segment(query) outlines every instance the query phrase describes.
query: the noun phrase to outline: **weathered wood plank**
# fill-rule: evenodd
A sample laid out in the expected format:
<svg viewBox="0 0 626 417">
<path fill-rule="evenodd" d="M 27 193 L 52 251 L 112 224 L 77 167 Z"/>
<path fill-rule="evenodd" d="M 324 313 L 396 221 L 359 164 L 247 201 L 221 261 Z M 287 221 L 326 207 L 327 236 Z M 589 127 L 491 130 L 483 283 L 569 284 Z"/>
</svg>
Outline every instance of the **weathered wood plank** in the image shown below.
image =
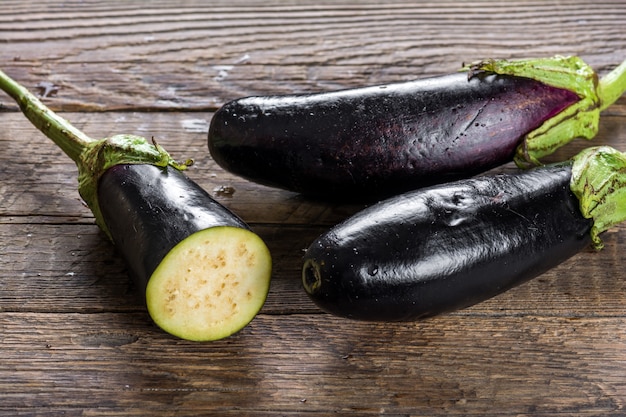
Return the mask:
<svg viewBox="0 0 626 417">
<path fill-rule="evenodd" d="M 42 81 L 56 83 L 60 88 L 50 103 L 55 109 L 76 110 L 148 109 L 211 110 L 229 100 L 243 95 L 319 91 L 430 76 L 457 70 L 463 62 L 494 57 L 508 58 L 562 54 L 579 54 L 602 74 L 626 57 L 626 34 L 622 26 L 626 18 L 626 5 L 619 0 L 592 3 L 571 0 L 561 1 L 405 3 L 390 4 L 274 3 L 256 2 L 241 4 L 226 2 L 214 6 L 192 1 L 178 8 L 165 3 L 155 3 L 148 7 L 141 1 L 125 2 L 109 8 L 87 2 L 59 8 L 54 1 L 33 5 L 20 2 L 0 17 L 0 36 L 4 41 L 0 56 L 5 71 L 32 88 Z"/>
<path fill-rule="evenodd" d="M 626 347 L 621 318 L 579 318 L 505 317 L 500 320 L 451 316 L 417 324 L 371 324 L 346 322 L 327 316 L 260 316 L 237 336 L 212 344 L 191 344 L 146 331 L 145 317 L 136 314 L 66 315 L 1 314 L 0 321 L 4 336 L 0 341 L 4 359 L 0 362 L 0 410 L 47 414 L 45 410 L 66 410 L 84 415 L 197 415 L 206 412 L 222 415 L 342 414 L 351 415 L 508 416 L 531 415 L 623 415 L 626 395 L 624 351 Z"/>
</svg>

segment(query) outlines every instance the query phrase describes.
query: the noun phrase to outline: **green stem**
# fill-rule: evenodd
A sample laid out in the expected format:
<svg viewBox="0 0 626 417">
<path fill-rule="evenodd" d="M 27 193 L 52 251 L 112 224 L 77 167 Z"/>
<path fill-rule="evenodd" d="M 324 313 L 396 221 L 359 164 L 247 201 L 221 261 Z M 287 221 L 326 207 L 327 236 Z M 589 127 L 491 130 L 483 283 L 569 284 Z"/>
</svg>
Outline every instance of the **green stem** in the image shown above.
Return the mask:
<svg viewBox="0 0 626 417">
<path fill-rule="evenodd" d="M 106 170 L 113 166 L 121 164 L 149 164 L 161 167 L 170 166 L 180 170 L 184 169 L 193 162 L 189 160 L 183 164 L 177 163 L 163 148 L 153 141 L 149 141 L 142 137 L 131 135 L 115 135 L 104 139 L 94 140 L 74 127 L 70 123 L 53 112 L 48 108 L 36 97 L 26 89 L 0 70 L 0 87 L 19 104 L 21 110 L 30 121 L 35 126 L 58 146 L 76 163 L 78 170 L 79 193 L 94 214 L 96 222 L 106 234 L 110 236 L 108 229 L 102 217 L 98 200 L 97 186 L 100 178 Z"/>
<path fill-rule="evenodd" d="M 66 153 L 74 162 L 78 164 L 80 160 L 80 155 L 84 150 L 93 140 L 82 132 L 74 127 L 68 122 L 53 112 L 48 108 L 35 96 L 0 70 L 0 88 L 16 101 L 24 115 L 29 119 L 29 121 L 41 131 Z"/>
<path fill-rule="evenodd" d="M 604 110 L 614 103 L 623 95 L 626 90 L 626 59 L 618 66 L 600 80 L 598 84 L 598 95 L 600 99 L 600 111 Z"/>
</svg>

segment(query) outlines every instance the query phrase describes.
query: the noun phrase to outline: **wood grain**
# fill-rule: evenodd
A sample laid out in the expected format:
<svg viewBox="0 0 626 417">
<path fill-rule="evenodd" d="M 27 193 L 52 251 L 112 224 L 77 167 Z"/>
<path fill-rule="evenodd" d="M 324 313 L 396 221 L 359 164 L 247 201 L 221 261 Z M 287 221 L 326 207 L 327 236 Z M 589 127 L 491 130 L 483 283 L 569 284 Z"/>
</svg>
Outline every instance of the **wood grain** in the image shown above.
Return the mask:
<svg viewBox="0 0 626 417">
<path fill-rule="evenodd" d="M 0 386 L 3 395 L 2 410 L 54 407 L 74 415 L 163 415 L 200 415 L 206 412 L 222 415 L 333 415 L 461 415 L 484 416 L 515 415 L 622 415 L 626 390 L 623 379 L 626 363 L 616 352 L 626 349 L 619 318 L 578 319 L 534 317 L 474 318 L 444 317 L 418 324 L 355 324 L 333 318 L 304 315 L 272 317 L 260 316 L 237 336 L 212 344 L 193 344 L 172 339 L 160 333 L 147 331 L 147 321 L 142 314 L 61 315 L 50 313 L 43 324 L 39 315 L 3 314 L 0 318 L 4 331 Z M 24 332 L 25 325 L 37 326 L 38 332 Z"/>
<path fill-rule="evenodd" d="M 626 55 L 626 31 L 622 30 L 626 17 L 626 4 L 620 0 L 604 2 L 569 1 L 475 2 L 356 3 L 347 4 L 296 2 L 219 2 L 215 5 L 200 1 L 186 2 L 179 7 L 165 2 L 143 2 L 135 0 L 113 5 L 87 2 L 56 7 L 55 1 L 44 1 L 35 8 L 28 2 L 18 2 L 0 17 L 0 37 L 4 42 L 0 57 L 7 72 L 32 87 L 45 80 L 60 86 L 53 104 L 54 109 L 94 111 L 115 109 L 152 110 L 156 109 L 213 110 L 226 101 L 245 95 L 317 91 L 425 77 L 458 70 L 463 63 L 482 59 L 579 54 L 602 75 L 619 63 L 615 58 Z"/>
<path fill-rule="evenodd" d="M 590 2 L 581 0 L 432 2 L 224 0 L 82 1 L 78 2 L 6 0 L 0 18 L 0 68 L 35 92 L 41 82 L 55 85 L 42 100 L 95 139 L 122 132 L 156 138 L 176 159 L 195 159 L 187 174 L 250 224 L 270 247 L 275 264 L 269 296 L 261 313 L 236 336 L 205 345 L 175 339 L 153 326 L 119 256 L 98 227 L 77 194 L 76 168 L 68 158 L 26 121 L 12 101 L 0 95 L 0 415 L 14 416 L 487 416 L 626 416 L 626 290 L 624 280 L 626 224 L 606 232 L 604 251 L 586 250 L 534 280 L 469 309 L 417 323 L 359 323 L 335 318 L 318 310 L 299 287 L 302 250 L 319 234 L 364 206 L 317 201 L 290 192 L 257 185 L 225 172 L 209 157 L 205 138 L 213 111 L 226 101 L 245 95 L 321 91 L 404 80 L 455 71 L 462 63 L 489 57 L 521 57 L 578 53 L 602 75 L 626 58 L 626 3 L 621 0 Z M 602 114 L 600 131 L 592 143 L 576 140 L 549 158 L 548 162 L 566 159 L 590 144 L 607 144 L 626 151 L 626 96 Z M 220 194 L 219 187 L 233 187 L 234 195 Z M 515 170 L 511 163 L 494 171 Z"/>
</svg>

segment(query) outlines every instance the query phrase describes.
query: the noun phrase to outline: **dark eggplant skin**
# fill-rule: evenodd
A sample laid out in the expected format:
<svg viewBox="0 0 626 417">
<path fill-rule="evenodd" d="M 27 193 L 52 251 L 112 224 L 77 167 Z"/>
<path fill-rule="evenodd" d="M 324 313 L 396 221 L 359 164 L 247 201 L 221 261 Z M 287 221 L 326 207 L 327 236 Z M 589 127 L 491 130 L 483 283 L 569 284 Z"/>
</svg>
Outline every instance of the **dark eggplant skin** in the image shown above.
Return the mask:
<svg viewBox="0 0 626 417">
<path fill-rule="evenodd" d="M 206 191 L 180 171 L 170 166 L 164 168 L 148 164 L 121 164 L 112 167 L 105 171 L 99 180 L 98 197 L 103 217 L 115 246 L 127 261 L 132 276 L 142 293 L 156 268 L 175 245 L 196 232 L 216 226 L 231 226 L 249 230 L 249 226 L 237 216 L 212 198 Z"/>
<path fill-rule="evenodd" d="M 590 231 L 593 221 L 581 215 L 578 198 L 570 191 L 571 163 L 564 163 L 524 171 L 520 173 L 478 177 L 426 188 L 396 196 L 366 208 L 333 228 L 313 242 L 305 252 L 302 279 L 304 288 L 313 301 L 323 310 L 338 316 L 367 321 L 396 321 L 417 320 L 468 307 L 492 297 L 541 274 L 577 253 L 591 243 Z"/>
<path fill-rule="evenodd" d="M 504 75 L 482 74 L 470 77 L 465 72 L 443 76 L 385 85 L 314 94 L 241 98 L 227 103 L 218 110 L 211 120 L 208 137 L 208 146 L 213 159 L 224 169 L 254 182 L 320 197 L 359 199 L 372 201 L 416 188 L 471 176 L 512 160 L 516 148 L 526 134 L 580 99 L 573 91 L 556 88 L 528 78 Z"/>
</svg>

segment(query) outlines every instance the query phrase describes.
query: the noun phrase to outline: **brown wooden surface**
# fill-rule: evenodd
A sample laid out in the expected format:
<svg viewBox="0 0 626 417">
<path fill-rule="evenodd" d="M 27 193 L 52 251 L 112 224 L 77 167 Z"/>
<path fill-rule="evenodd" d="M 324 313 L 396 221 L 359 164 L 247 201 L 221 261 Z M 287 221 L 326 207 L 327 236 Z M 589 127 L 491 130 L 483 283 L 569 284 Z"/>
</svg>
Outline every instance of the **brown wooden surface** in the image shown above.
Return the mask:
<svg viewBox="0 0 626 417">
<path fill-rule="evenodd" d="M 206 130 L 213 111 L 226 101 L 244 95 L 315 91 L 397 81 L 455 71 L 462 63 L 489 57 L 510 58 L 577 53 L 602 75 L 626 57 L 626 3 L 622 1 L 413 2 L 255 1 L 98 1 L 4 0 L 0 20 L 0 68 L 30 89 L 47 82 L 56 85 L 44 102 L 94 138 L 128 132 L 157 139 L 178 159 L 193 157 L 197 162 L 188 174 L 211 192 L 222 186 L 233 186 L 235 194 L 216 198 L 243 217 L 265 239 L 273 253 L 275 266 L 270 295 L 260 315 L 237 335 L 214 343 L 200 344 L 177 340 L 155 328 L 127 278 L 125 266 L 78 197 L 74 164 L 29 124 L 6 95 L 0 97 L 0 213 L 0 415 L 235 416 L 298 416 L 302 415 L 477 416 L 626 416 L 626 286 L 624 282 L 626 226 L 617 227 L 605 235 L 606 248 L 601 253 L 586 250 L 535 280 L 467 310 L 419 323 L 389 324 L 354 323 L 319 312 L 299 287 L 301 251 L 321 232 L 361 207 L 310 201 L 296 194 L 255 185 L 225 172 L 212 161 L 206 148 Z M 626 151 L 626 98 L 622 97 L 604 116 L 595 144 L 609 144 Z M 588 144 L 575 141 L 552 158 L 564 159 Z"/>
</svg>

